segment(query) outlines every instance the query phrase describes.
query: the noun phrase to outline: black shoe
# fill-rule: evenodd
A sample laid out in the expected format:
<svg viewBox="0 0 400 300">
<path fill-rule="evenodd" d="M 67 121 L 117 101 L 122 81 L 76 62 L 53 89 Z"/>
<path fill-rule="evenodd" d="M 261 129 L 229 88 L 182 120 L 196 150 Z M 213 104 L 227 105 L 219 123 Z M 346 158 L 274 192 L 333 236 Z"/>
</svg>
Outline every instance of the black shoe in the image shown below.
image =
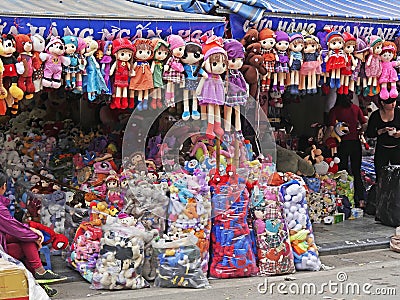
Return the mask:
<svg viewBox="0 0 400 300">
<path fill-rule="evenodd" d="M 42 285 L 43 288 L 49 297 L 53 297 L 57 295 L 58 293 L 59 292 L 55 289 L 50 287 L 51 286 L 46 285 Z"/>
<path fill-rule="evenodd" d="M 41 274 L 35 273 L 34 277 L 38 283 L 51 283 L 56 282 L 63 281 L 67 279 L 67 277 L 56 274 L 50 270 L 48 270 L 44 272 L 46 273 Z"/>
</svg>

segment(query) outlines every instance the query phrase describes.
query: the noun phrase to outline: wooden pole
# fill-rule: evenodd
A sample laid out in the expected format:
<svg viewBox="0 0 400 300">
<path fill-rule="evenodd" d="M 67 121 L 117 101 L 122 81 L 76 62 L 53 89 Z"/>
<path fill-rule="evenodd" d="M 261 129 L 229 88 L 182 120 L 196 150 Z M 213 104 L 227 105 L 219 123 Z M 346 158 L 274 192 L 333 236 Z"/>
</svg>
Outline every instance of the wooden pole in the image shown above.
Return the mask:
<svg viewBox="0 0 400 300">
<path fill-rule="evenodd" d="M 221 146 L 221 142 L 219 138 L 217 136 L 216 139 L 216 171 L 219 172 L 220 168 L 220 160 Z"/>
</svg>

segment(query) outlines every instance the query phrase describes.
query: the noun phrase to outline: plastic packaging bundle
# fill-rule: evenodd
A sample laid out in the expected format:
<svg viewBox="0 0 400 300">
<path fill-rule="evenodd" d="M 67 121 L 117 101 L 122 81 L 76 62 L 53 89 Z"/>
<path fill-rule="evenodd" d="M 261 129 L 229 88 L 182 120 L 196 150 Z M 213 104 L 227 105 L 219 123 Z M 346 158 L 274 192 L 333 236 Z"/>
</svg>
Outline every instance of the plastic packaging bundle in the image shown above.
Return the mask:
<svg viewBox="0 0 400 300">
<path fill-rule="evenodd" d="M 132 226 L 125 226 L 119 223 L 102 226 L 104 233 L 101 242 L 101 248 L 99 257 L 96 264 L 96 268 L 93 277 L 91 288 L 96 289 L 106 289 L 110 290 L 121 289 L 140 289 L 149 285 L 141 275 L 144 261 L 144 236 L 145 232 Z"/>
<path fill-rule="evenodd" d="M 64 234 L 65 212 L 65 206 L 66 200 L 65 193 L 61 191 L 56 191 L 51 194 L 45 195 L 42 199 L 42 207 L 40 212 L 41 218 L 41 223 L 49 227 L 58 233 Z"/>
<path fill-rule="evenodd" d="M 337 195 L 342 195 L 346 196 L 349 200 L 353 208 L 354 206 L 354 177 L 348 174 L 347 171 L 343 170 L 338 172 L 335 176 L 336 180 L 336 191 Z"/>
<path fill-rule="evenodd" d="M 321 223 L 325 217 L 334 215 L 336 208 L 336 196 L 332 194 L 326 193 L 325 194 L 313 192 L 307 194 L 307 202 L 309 207 L 308 211 L 311 222 L 316 223 Z"/>
<path fill-rule="evenodd" d="M 220 184 L 213 186 L 212 206 L 213 224 L 211 236 L 212 242 L 212 250 L 210 270 L 210 276 L 218 278 L 225 278 L 244 277 L 254 275 L 258 272 L 254 254 L 251 246 L 250 231 L 247 222 L 249 200 L 249 196 L 244 184 L 229 184 L 232 177 L 224 184 L 224 180 L 217 180 Z"/>
<path fill-rule="evenodd" d="M 190 234 L 187 237 L 172 241 L 166 241 L 164 238 L 152 243 L 155 254 L 158 260 L 158 265 L 157 274 L 154 285 L 157 287 L 174 287 L 197 288 L 209 287 L 209 283 L 206 276 L 201 269 L 201 264 L 200 249 L 196 246 L 197 239 L 194 235 Z"/>
<path fill-rule="evenodd" d="M 202 262 L 201 264 L 203 272 L 206 274 L 208 269 L 210 236 L 211 228 L 211 201 L 210 190 L 205 179 L 207 175 L 203 172 L 199 171 L 194 175 L 178 174 L 179 178 L 175 180 L 170 188 L 170 200 L 168 212 L 168 230 L 167 235 L 172 239 L 178 239 L 185 236 L 189 233 L 194 234 L 198 240 L 197 245 L 200 250 Z"/>
<path fill-rule="evenodd" d="M 89 208 L 72 207 L 66 204 L 65 209 L 65 220 L 64 225 L 65 233 L 64 233 L 67 237 L 69 242 L 72 243 L 76 232 L 80 224 L 84 221 L 88 221 L 89 219 Z"/>
<path fill-rule="evenodd" d="M 321 263 L 318 256 L 318 251 L 315 242 L 312 227 L 308 213 L 308 206 L 305 198 L 306 194 L 305 188 L 297 180 L 293 180 L 282 185 L 280 189 L 280 197 L 284 207 L 285 217 L 289 228 L 290 240 L 291 242 L 296 270 L 319 270 L 321 266 Z"/>
<path fill-rule="evenodd" d="M 271 187 L 262 188 L 260 191 L 256 186 L 252 195 L 252 214 L 253 224 L 257 238 L 257 254 L 259 271 L 258 275 L 274 275 L 294 273 L 295 269 L 293 255 L 291 248 L 288 229 L 283 214 L 283 209 L 278 198 L 278 193 L 279 187 Z"/>
</svg>

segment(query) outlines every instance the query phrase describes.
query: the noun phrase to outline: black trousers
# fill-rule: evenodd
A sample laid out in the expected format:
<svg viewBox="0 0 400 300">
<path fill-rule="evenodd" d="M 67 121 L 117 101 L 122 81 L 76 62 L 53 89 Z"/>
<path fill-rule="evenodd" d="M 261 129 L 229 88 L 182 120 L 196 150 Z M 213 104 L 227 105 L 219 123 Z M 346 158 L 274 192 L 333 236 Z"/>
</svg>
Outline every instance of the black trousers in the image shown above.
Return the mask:
<svg viewBox="0 0 400 300">
<path fill-rule="evenodd" d="M 340 160 L 339 166 L 339 170 L 346 170 L 353 175 L 354 179 L 354 190 L 355 198 L 354 198 L 356 206 L 358 206 L 360 200 L 366 200 L 366 192 L 361 177 L 361 165 L 362 153 L 361 142 L 358 140 L 344 140 L 339 144 L 337 155 Z M 349 163 L 349 157 L 350 159 L 350 166 L 351 172 L 348 167 Z"/>
<path fill-rule="evenodd" d="M 376 177 L 376 182 L 378 182 L 378 179 L 381 172 L 382 167 L 389 165 L 389 163 L 392 165 L 400 165 L 400 148 L 399 146 L 392 148 L 388 148 L 384 147 L 381 145 L 377 144 L 376 146 L 374 158 L 374 162 Z"/>
</svg>

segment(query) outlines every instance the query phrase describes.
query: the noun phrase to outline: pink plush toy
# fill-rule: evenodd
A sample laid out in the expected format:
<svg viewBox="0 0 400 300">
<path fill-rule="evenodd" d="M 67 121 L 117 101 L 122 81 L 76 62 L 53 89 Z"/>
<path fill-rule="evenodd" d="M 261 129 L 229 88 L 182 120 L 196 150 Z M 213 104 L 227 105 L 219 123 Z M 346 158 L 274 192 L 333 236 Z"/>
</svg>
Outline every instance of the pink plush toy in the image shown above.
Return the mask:
<svg viewBox="0 0 400 300">
<path fill-rule="evenodd" d="M 382 72 L 379 78 L 379 84 L 381 84 L 380 98 L 384 100 L 391 98 L 397 98 L 398 94 L 396 87 L 396 83 L 398 79 L 396 71 L 394 67 L 399 67 L 400 63 L 399 61 L 391 61 L 396 57 L 397 47 L 393 42 L 385 41 L 383 44 L 382 52 L 380 54 L 382 62 Z M 389 94 L 388 87 L 388 83 L 390 83 L 390 92 Z"/>
<path fill-rule="evenodd" d="M 382 51 L 383 41 L 380 37 L 375 35 L 372 35 L 368 37 L 367 41 L 370 48 L 370 55 L 369 55 L 365 65 L 365 71 L 368 78 L 368 87 L 372 87 L 369 95 L 372 96 L 378 93 L 377 87 L 378 85 L 378 79 L 382 72 L 381 56 L 380 55 Z"/>
<path fill-rule="evenodd" d="M 64 50 L 65 52 L 64 44 L 59 37 L 52 36 L 50 42 L 46 45 L 45 49 L 46 53 L 40 53 L 40 59 L 45 62 L 44 65 L 44 76 L 42 82 L 43 86 L 56 89 L 60 87 L 61 85 L 62 66 L 68 66 L 70 63 L 70 59 L 64 56 Z"/>
</svg>

